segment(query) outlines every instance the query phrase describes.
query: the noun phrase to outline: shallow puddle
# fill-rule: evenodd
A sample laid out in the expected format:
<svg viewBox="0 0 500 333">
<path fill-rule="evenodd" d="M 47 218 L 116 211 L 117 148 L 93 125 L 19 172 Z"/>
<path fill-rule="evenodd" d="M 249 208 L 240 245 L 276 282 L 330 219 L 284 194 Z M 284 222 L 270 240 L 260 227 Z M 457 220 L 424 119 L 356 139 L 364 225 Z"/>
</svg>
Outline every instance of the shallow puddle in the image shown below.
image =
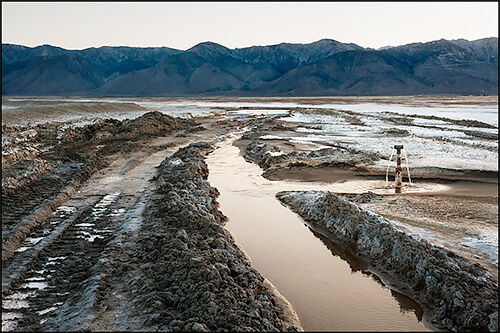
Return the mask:
<svg viewBox="0 0 500 333">
<path fill-rule="evenodd" d="M 300 317 L 303 327 L 307 331 L 429 331 L 422 321 L 422 309 L 410 299 L 393 291 L 384 286 L 373 277 L 362 272 L 352 257 L 349 264 L 341 250 L 332 243 L 316 235 L 305 226 L 303 220 L 281 204 L 275 197 L 276 193 L 283 190 L 337 190 L 335 184 L 321 184 L 269 181 L 261 176 L 262 171 L 257 165 L 246 162 L 239 154 L 239 149 L 231 145 L 232 140 L 225 140 L 219 144 L 218 149 L 207 157 L 210 184 L 220 191 L 220 209 L 229 219 L 227 227 L 250 258 L 254 267 L 273 283 L 282 294 L 288 299 Z M 359 184 L 350 184 L 346 182 L 338 185 L 345 189 L 352 185 L 362 192 L 370 189 L 359 188 Z"/>
</svg>

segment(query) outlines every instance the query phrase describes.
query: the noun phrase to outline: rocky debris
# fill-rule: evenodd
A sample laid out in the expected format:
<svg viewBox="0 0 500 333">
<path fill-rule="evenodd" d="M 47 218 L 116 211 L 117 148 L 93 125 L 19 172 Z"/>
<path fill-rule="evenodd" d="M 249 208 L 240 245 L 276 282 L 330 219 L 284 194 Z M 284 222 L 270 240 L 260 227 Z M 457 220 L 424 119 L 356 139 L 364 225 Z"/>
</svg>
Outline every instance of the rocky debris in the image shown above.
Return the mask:
<svg viewBox="0 0 500 333">
<path fill-rule="evenodd" d="M 361 259 L 365 260 L 374 273 L 383 272 L 392 280 L 398 281 L 402 288 L 407 287 L 412 293 L 412 297 L 421 304 L 431 317 L 433 323 L 454 331 L 498 331 L 498 285 L 493 281 L 485 268 L 478 264 L 474 264 L 453 252 L 432 245 L 426 241 L 413 238 L 398 230 L 387 220 L 380 216 L 362 208 L 340 196 L 330 192 L 310 191 L 308 192 L 281 192 L 277 194 L 278 199 L 289 206 L 293 211 L 297 213 L 315 229 L 333 240 L 344 242 L 354 249 Z"/>
<path fill-rule="evenodd" d="M 128 119 L 121 121 L 111 118 L 105 119 L 101 119 L 96 123 L 87 125 L 83 127 L 73 127 L 67 130 L 64 134 L 62 141 L 64 143 L 79 141 L 90 141 L 94 143 L 99 142 L 126 140 L 137 141 L 137 140 L 169 133 L 174 130 L 182 129 L 186 129 L 196 124 L 193 119 L 182 119 L 172 117 L 157 111 L 146 113 L 139 117 L 134 119 Z"/>
<path fill-rule="evenodd" d="M 237 246 L 232 236 L 223 226 L 227 218 L 218 210 L 218 190 L 207 183 L 208 168 L 203 159 L 205 154 L 213 150 L 212 146 L 204 142 L 198 142 L 183 148 L 162 162 L 155 177 L 156 189 L 145 209 L 144 220 L 137 236 L 136 245 L 129 256 L 140 267 L 131 272 L 132 263 L 116 270 L 114 278 L 119 274 L 134 277 L 129 283 L 131 302 L 128 307 L 136 321 L 141 323 L 139 329 L 147 331 L 295 331 L 302 330 L 297 317 L 291 319 L 284 316 L 285 309 L 271 289 L 267 287 L 265 279 L 252 267 L 244 254 Z M 138 329 L 126 323 L 121 323 L 120 329 Z"/>
</svg>

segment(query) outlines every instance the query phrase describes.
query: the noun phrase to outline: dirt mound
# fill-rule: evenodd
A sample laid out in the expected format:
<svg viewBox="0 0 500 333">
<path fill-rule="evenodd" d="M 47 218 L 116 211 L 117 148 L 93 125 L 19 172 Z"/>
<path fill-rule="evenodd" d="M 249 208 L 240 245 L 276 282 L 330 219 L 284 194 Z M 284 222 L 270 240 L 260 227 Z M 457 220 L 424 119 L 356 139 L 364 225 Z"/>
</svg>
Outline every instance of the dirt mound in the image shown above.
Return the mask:
<svg viewBox="0 0 500 333">
<path fill-rule="evenodd" d="M 196 124 L 194 120 L 177 119 L 157 111 L 149 112 L 135 119 L 128 119 L 121 121 L 111 118 L 105 119 L 101 119 L 94 123 L 81 127 L 72 127 L 65 132 L 61 142 L 66 143 L 73 143 L 90 141 L 94 144 L 112 141 L 124 141 L 128 140 L 135 141 L 161 135 L 165 135 L 170 133 L 174 130 L 185 129 Z"/>
<path fill-rule="evenodd" d="M 284 169 L 305 168 L 340 168 L 354 170 L 364 170 L 364 166 L 372 163 L 380 158 L 376 153 L 368 154 L 355 149 L 346 147 L 340 147 L 324 148 L 307 152 L 302 152 L 294 151 L 287 153 L 282 152 L 277 146 L 254 138 L 247 146 L 245 150 L 244 157 L 247 161 L 257 163 L 264 171 L 263 176 L 267 178 L 273 173 Z"/>
<path fill-rule="evenodd" d="M 151 331 L 296 331 L 301 328 L 291 325 L 283 315 L 283 311 L 272 291 L 266 287 L 264 278 L 253 268 L 230 234 L 223 228 L 226 218 L 218 209 L 217 197 L 220 193 L 207 182 L 208 169 L 202 157 L 213 149 L 210 145 L 200 142 L 181 149 L 159 166 L 156 191 L 145 210 L 146 214 L 143 226 L 138 235 L 137 246 L 132 256 L 141 263 L 138 275 L 131 283 L 131 287 L 142 292 L 135 295 L 133 302 L 134 310 L 143 322 L 142 329 Z"/>
<path fill-rule="evenodd" d="M 145 289 L 143 294 L 137 298 L 135 303 L 140 311 L 150 312 L 151 308 L 160 310 L 149 316 L 145 326 L 148 330 L 195 331 L 217 331 L 221 330 L 238 331 L 295 331 L 299 328 L 284 323 L 274 296 L 263 284 L 264 278 L 252 267 L 243 253 L 238 249 L 233 238 L 223 227 L 226 218 L 217 208 L 218 191 L 207 183 L 208 168 L 202 157 L 213 149 L 210 145 L 201 142 L 180 150 L 171 157 L 163 161 L 158 170 L 158 188 L 153 199 L 146 209 L 148 213 L 147 221 L 139 234 L 138 249 L 135 255 L 142 263 L 143 278 L 137 287 Z"/>
<path fill-rule="evenodd" d="M 345 242 L 364 260 L 369 264 L 374 272 L 401 283 L 400 289 L 409 288 L 413 297 L 424 306 L 435 324 L 442 325 L 449 330 L 470 331 L 498 331 L 498 285 L 492 281 L 487 270 L 478 264 L 474 264 L 450 251 L 432 245 L 424 240 L 418 240 L 399 231 L 388 221 L 379 215 L 363 209 L 331 192 L 308 191 L 310 192 L 279 192 L 277 197 L 303 218 L 316 230 L 335 240 Z"/>
<path fill-rule="evenodd" d="M 26 126 L 2 126 L 2 135 L 6 137 L 2 142 L 2 246 L 2 261 L 7 259 L 31 230 L 58 207 L 54 203 L 62 204 L 68 193 L 73 191 L 96 171 L 110 164 L 118 153 L 133 149 L 135 143 L 139 144 L 148 140 L 155 136 L 167 135 L 175 130 L 186 129 L 196 124 L 193 120 L 180 120 L 158 112 L 149 112 L 135 119 L 122 121 L 114 119 L 98 119 L 93 123 L 80 127 L 75 127 L 68 123 L 49 123 Z"/>
</svg>

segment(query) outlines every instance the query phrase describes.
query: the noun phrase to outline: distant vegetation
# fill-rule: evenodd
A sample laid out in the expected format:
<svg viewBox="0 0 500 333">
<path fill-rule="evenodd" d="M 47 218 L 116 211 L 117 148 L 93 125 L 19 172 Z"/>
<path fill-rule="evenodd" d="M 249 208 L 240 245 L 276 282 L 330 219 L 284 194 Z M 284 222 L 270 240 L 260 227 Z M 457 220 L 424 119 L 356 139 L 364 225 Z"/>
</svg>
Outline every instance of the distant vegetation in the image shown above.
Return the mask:
<svg viewBox="0 0 500 333">
<path fill-rule="evenodd" d="M 2 44 L 2 95 L 63 96 L 312 96 L 361 95 L 498 95 L 498 38 L 487 38 L 473 41 L 462 40 L 441 40 L 425 43 L 416 43 L 376 50 L 326 39 L 309 44 L 283 44 L 232 49 L 210 42 L 201 43 L 185 51 L 164 47 L 153 48 L 113 47 L 90 48 L 82 50 L 69 50 L 47 45 L 32 48 L 13 44 Z"/>
</svg>

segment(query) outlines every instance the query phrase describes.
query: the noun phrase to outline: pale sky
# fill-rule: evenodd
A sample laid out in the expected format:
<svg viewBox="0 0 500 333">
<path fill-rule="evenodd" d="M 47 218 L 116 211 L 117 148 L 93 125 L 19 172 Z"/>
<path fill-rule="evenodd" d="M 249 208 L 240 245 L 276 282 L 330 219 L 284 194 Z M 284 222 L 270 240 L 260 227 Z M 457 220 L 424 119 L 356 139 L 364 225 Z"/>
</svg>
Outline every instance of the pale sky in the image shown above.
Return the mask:
<svg viewBox="0 0 500 333">
<path fill-rule="evenodd" d="M 68 49 L 83 49 L 91 47 L 112 46 L 157 47 L 163 46 L 185 50 L 201 42 L 212 41 L 232 49 L 261 45 L 274 45 L 284 42 L 305 44 L 326 38 L 345 43 L 354 43 L 364 47 L 377 48 L 390 45 L 395 46 L 418 42 L 426 42 L 441 39 L 463 39 L 473 40 L 489 37 L 498 37 L 498 2 L 268 2 L 51 2 L 8 2 L 2 1 L 2 43 L 18 44 L 31 47 L 47 44 Z"/>
</svg>

